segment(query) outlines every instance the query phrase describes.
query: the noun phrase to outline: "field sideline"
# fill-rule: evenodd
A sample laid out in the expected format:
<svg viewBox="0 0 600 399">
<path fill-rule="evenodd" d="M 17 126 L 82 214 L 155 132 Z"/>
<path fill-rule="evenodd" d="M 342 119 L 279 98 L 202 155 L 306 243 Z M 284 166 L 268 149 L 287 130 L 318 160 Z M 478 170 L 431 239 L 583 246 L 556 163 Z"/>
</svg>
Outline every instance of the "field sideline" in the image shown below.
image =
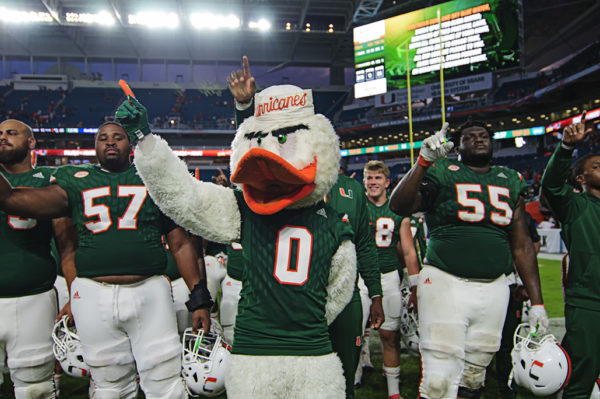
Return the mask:
<svg viewBox="0 0 600 399">
<path fill-rule="evenodd" d="M 542 289 L 547 311 L 550 318 L 558 318 L 563 317 L 563 299 L 562 294 L 560 261 L 558 260 L 540 258 L 539 261 Z M 365 370 L 362 386 L 356 390 L 355 399 L 385 399 L 387 395 L 385 380 L 381 373 L 381 351 L 377 336 L 371 335 L 370 342 L 372 361 L 376 366 L 375 370 Z M 403 353 L 401 357 L 401 367 L 403 384 L 401 388 L 401 393 L 404 398 L 416 398 L 418 395 L 417 391 L 420 377 L 420 363 L 418 357 L 408 355 Z M 81 380 L 68 377 L 63 377 L 61 381 L 61 398 L 76 399 L 87 399 L 87 380 Z M 488 371 L 488 376 L 485 389 L 482 398 L 487 399 L 495 399 L 500 397 L 497 393 L 498 382 L 495 377 L 495 369 L 493 361 Z M 6 382 L 9 376 L 5 374 L 5 381 L 0 390 L 0 399 L 10 399 L 14 398 L 10 384 Z M 535 398 L 522 390 L 519 394 L 519 398 Z M 144 394 L 139 393 L 138 398 L 144 398 Z M 217 398 L 227 398 L 223 394 Z M 560 340 L 563 337 L 556 337 Z"/>
</svg>

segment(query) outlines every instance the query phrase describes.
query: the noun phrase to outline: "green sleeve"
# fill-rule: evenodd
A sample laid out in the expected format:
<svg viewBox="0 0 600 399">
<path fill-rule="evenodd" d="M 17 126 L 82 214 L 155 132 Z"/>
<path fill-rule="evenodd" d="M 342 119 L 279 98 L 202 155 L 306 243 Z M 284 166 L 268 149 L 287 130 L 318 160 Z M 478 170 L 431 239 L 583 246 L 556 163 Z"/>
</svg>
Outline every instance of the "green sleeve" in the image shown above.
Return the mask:
<svg viewBox="0 0 600 399">
<path fill-rule="evenodd" d="M 382 295 L 380 272 L 375 244 L 370 232 L 367 206 L 365 195 L 358 195 L 357 201 L 358 221 L 355 234 L 355 242 L 358 264 L 358 272 L 363 279 L 368 291 L 370 297 L 378 295 Z"/>
<path fill-rule="evenodd" d="M 573 150 L 566 149 L 560 144 L 559 144 L 548 162 L 541 181 L 542 193 L 554 215 L 563 223 L 567 223 L 577 217 L 581 212 L 585 206 L 585 200 L 574 193 L 572 186 L 566 183 L 572 158 Z"/>
<path fill-rule="evenodd" d="M 250 106 L 246 109 L 241 111 L 237 109 L 237 104 L 235 107 L 234 105 L 235 111 L 235 116 L 236 128 L 246 119 L 250 117 L 254 114 L 254 100 L 252 100 L 252 102 Z"/>
</svg>

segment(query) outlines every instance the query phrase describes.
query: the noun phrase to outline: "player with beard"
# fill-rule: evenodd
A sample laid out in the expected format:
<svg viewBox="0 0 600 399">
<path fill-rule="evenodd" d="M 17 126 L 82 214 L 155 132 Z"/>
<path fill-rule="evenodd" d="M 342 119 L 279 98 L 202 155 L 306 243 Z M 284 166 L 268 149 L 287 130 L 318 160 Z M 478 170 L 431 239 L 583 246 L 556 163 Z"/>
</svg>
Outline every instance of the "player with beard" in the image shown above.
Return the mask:
<svg viewBox="0 0 600 399">
<path fill-rule="evenodd" d="M 407 216 L 418 211 L 424 211 L 430 235 L 423 268 L 420 272 L 417 291 L 420 340 L 423 374 L 420 386 L 420 396 L 428 398 L 479 398 L 485 378 L 485 369 L 498 349 L 509 297 L 509 289 L 506 276 L 512 272 L 513 259 L 533 304 L 530 314 L 530 324 L 543 335 L 549 322 L 543 304 L 534 247 L 528 235 L 523 196 L 526 186 L 522 178 L 516 171 L 492 165 L 492 134 L 483 122 L 469 121 L 456 129 L 451 142 L 446 142 L 447 123 L 440 131 L 424 140 L 418 160 L 394 190 L 390 200 L 390 208 L 396 213 Z M 453 142 L 458 144 L 459 160 L 445 159 L 446 154 L 453 148 Z"/>
<path fill-rule="evenodd" d="M 53 233 L 62 256 L 66 255 L 62 250 L 74 241 L 68 237 L 70 222 L 64 218 L 52 220 L 38 220 L 34 218 L 22 218 L 0 211 L 0 262 L 2 266 L 0 276 L 0 365 L 7 359 L 16 398 L 55 398 L 53 378 L 55 360 L 53 355 L 51 334 L 57 312 L 57 299 L 53 287 L 56 277 L 56 264 L 51 255 L 50 245 Z M 0 173 L 15 187 L 44 187 L 50 185 L 52 178 L 47 168 L 33 168 L 31 162 L 31 152 L 36 142 L 30 127 L 19 121 L 10 119 L 0 123 Z"/>
<path fill-rule="evenodd" d="M 147 398 L 176 399 L 187 398 L 183 383 L 179 376 L 181 369 L 180 344 L 168 281 L 163 275 L 167 262 L 160 234 L 165 235 L 180 272 L 191 292 L 187 305 L 192 314 L 194 328 L 203 327 L 208 333 L 210 321 L 208 310 L 212 304 L 207 288 L 204 270 L 199 270 L 195 252 L 186 232 L 164 216 L 153 202 L 130 160 L 131 146 L 127 135 L 119 123 L 109 122 L 100 126 L 96 134 L 95 143 L 99 165 L 69 166 L 58 168 L 54 175 L 56 184 L 34 189 L 13 188 L 6 179 L 0 179 L 0 209 L 10 214 L 41 219 L 70 215 L 77 230 L 78 246 L 75 256 L 76 277 L 71 284 L 71 309 L 96 388 L 95 397 L 99 399 L 135 398 L 137 389 L 136 374 L 140 375 L 140 382 Z"/>
</svg>

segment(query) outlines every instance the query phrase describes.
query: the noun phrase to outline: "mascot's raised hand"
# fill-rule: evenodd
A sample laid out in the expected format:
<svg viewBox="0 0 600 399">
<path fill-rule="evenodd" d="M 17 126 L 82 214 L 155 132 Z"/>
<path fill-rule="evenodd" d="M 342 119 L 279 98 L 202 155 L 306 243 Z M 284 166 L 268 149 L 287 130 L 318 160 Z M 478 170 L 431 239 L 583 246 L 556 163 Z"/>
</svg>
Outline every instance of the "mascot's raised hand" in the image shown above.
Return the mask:
<svg viewBox="0 0 600 399">
<path fill-rule="evenodd" d="M 139 139 L 140 140 L 145 136 L 151 133 L 148 121 L 147 110 L 135 97 L 128 95 L 126 100 L 119 106 L 115 115 L 116 118 L 130 137 L 132 143 Z"/>
</svg>

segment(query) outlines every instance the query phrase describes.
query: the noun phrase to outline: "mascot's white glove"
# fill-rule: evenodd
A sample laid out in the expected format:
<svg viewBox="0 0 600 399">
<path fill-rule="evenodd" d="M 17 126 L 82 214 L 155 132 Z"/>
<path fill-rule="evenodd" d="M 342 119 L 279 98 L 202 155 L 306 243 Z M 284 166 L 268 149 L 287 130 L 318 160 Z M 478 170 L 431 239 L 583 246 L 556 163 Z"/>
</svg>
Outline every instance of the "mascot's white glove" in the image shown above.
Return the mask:
<svg viewBox="0 0 600 399">
<path fill-rule="evenodd" d="M 529 324 L 531 331 L 536 331 L 538 335 L 545 335 L 547 331 L 549 325 L 549 321 L 544 305 L 533 305 L 529 311 Z"/>
<path fill-rule="evenodd" d="M 451 151 L 454 146 L 454 143 L 450 141 L 446 142 L 446 132 L 449 125 L 446 121 L 439 132 L 425 139 L 422 143 L 419 155 L 426 163 L 430 164 L 440 159 L 445 157 L 447 153 Z M 422 164 L 424 162 L 418 162 Z"/>
</svg>

